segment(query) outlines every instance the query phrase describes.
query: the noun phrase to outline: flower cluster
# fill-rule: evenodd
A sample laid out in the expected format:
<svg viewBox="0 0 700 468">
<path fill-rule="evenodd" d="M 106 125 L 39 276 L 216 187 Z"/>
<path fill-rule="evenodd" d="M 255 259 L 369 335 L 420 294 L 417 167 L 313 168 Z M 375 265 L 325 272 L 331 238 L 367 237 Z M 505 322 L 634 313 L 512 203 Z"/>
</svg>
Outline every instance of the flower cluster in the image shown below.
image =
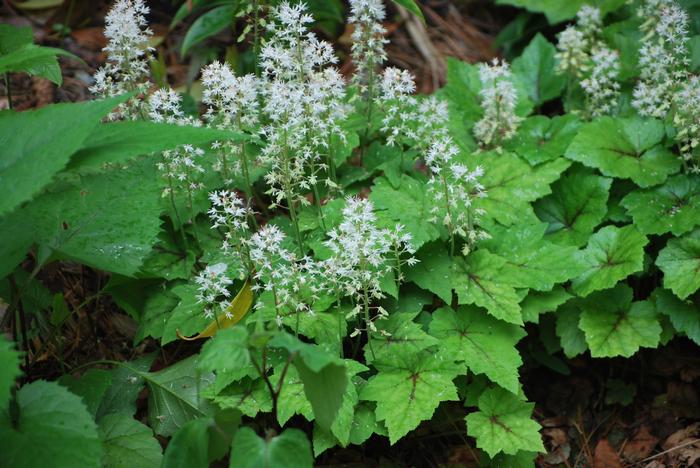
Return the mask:
<svg viewBox="0 0 700 468">
<path fill-rule="evenodd" d="M 227 288 L 232 284 L 232 280 L 226 275 L 227 265 L 223 263 L 208 266 L 195 277 L 195 282 L 198 288 L 197 301 L 205 305 L 204 312 L 205 317 L 209 319 L 216 318 L 218 319 L 220 311 L 230 318 L 227 309 L 230 292 Z"/>
<path fill-rule="evenodd" d="M 664 118 L 671 109 L 674 94 L 678 88 L 679 84 L 685 81 L 690 61 L 687 48 L 689 19 L 687 13 L 673 0 L 646 0 L 637 12 L 645 20 L 641 27 L 645 34 L 639 53 L 640 79 L 633 92 L 632 104 L 641 115 L 660 118 Z"/>
<path fill-rule="evenodd" d="M 482 146 L 498 148 L 501 144 L 514 136 L 522 119 L 515 112 L 518 97 L 509 66 L 506 62 L 495 60 L 490 64 L 480 64 L 479 72 L 482 88 L 479 93 L 484 116 L 474 125 L 474 136 Z"/>
<path fill-rule="evenodd" d="M 618 52 L 605 47 L 599 47 L 594 49 L 590 58 L 592 64 L 590 74 L 579 83 L 586 94 L 587 103 L 586 108 L 589 114 L 593 117 L 609 114 L 613 112 L 620 92 L 620 84 L 617 80 L 620 69 L 619 56 Z"/>
<path fill-rule="evenodd" d="M 600 12 L 596 7 L 584 6 L 577 13 L 577 21 L 575 25 L 569 25 L 564 31 L 559 34 L 556 55 L 558 72 L 579 78 L 590 69 L 590 58 L 593 49 L 602 45 L 600 38 L 602 30 L 602 21 Z"/>
<path fill-rule="evenodd" d="M 148 46 L 148 41 L 153 33 L 148 27 L 145 17 L 149 12 L 149 8 L 145 5 L 144 0 L 117 0 L 106 16 L 105 20 L 106 26 L 104 33 L 107 40 L 107 46 L 103 49 L 107 54 L 107 64 L 100 68 L 94 75 L 94 83 L 90 88 L 91 92 L 102 97 L 107 97 L 135 91 L 142 94 L 148 90 L 149 66 L 150 55 L 153 49 Z M 120 118 L 133 119 L 139 117 L 140 102 L 137 96 L 122 106 L 109 116 L 114 120 Z"/>
<path fill-rule="evenodd" d="M 697 148 L 700 143 L 700 77 L 695 75 L 688 78 L 683 84 L 674 96 L 674 102 L 675 110 L 673 118 L 673 122 L 677 129 L 676 139 L 681 156 L 688 171 L 695 173 L 700 173 L 700 161 L 697 161 L 695 153 Z"/>
<path fill-rule="evenodd" d="M 255 215 L 242 199 L 235 192 L 224 190 L 211 192 L 208 197 L 212 205 L 208 213 L 212 223 L 212 229 L 222 229 L 224 238 L 221 249 L 224 254 L 237 260 L 239 267 L 239 276 L 243 278 L 250 276 L 253 272 L 248 243 L 250 236 L 250 227 L 249 220 Z"/>
<path fill-rule="evenodd" d="M 373 94 L 373 90 L 367 89 L 374 84 L 374 76 L 377 67 L 382 65 L 386 59 L 385 45 L 388 41 L 385 37 L 386 31 L 382 24 L 386 14 L 382 0 L 350 0 L 350 16 L 348 20 L 354 27 L 352 35 L 353 43 L 351 49 L 353 61 L 355 65 L 354 83 L 358 85 L 362 94 Z"/>
</svg>

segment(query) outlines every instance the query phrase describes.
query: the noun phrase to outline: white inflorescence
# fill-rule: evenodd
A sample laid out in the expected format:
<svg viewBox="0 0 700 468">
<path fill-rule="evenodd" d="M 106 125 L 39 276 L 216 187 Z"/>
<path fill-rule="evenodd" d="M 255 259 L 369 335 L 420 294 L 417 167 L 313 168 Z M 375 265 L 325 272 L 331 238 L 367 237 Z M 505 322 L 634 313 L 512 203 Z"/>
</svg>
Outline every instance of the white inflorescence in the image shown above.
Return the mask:
<svg viewBox="0 0 700 468">
<path fill-rule="evenodd" d="M 481 99 L 481 105 L 484 113 L 481 119 L 474 125 L 474 134 L 477 140 L 484 146 L 498 146 L 514 136 L 522 118 L 516 115 L 515 110 L 517 102 L 517 92 L 513 83 L 509 65 L 503 61 L 494 60 L 491 64 L 479 64 L 479 76 L 482 84 L 482 88 L 479 94 Z"/>
<path fill-rule="evenodd" d="M 250 230 L 249 219 L 255 214 L 235 192 L 227 190 L 210 192 L 209 199 L 212 205 L 207 213 L 212 221 L 212 229 L 219 229 L 223 230 L 224 239 L 221 248 L 223 253 L 233 257 L 239 265 L 239 276 L 242 278 L 250 276 L 253 272 L 248 246 L 248 241 L 251 235 Z"/>
<path fill-rule="evenodd" d="M 195 277 L 195 282 L 198 287 L 197 302 L 205 304 L 204 314 L 207 319 L 218 317 L 218 313 L 221 311 L 227 314 L 226 310 L 228 304 L 226 300 L 231 296 L 228 287 L 232 284 L 232 280 L 226 275 L 227 265 L 223 263 L 208 266 Z"/>
<path fill-rule="evenodd" d="M 367 87 L 372 80 L 377 67 L 384 63 L 386 59 L 385 45 L 388 41 L 385 37 L 386 31 L 382 24 L 386 14 L 382 0 L 350 0 L 350 16 L 348 20 L 354 27 L 352 35 L 353 44 L 351 48 L 353 61 L 356 69 L 353 80 L 359 87 L 363 94 L 367 92 Z"/>
<path fill-rule="evenodd" d="M 620 85 L 617 80 L 620 70 L 619 53 L 604 46 L 593 50 L 591 57 L 592 68 L 589 75 L 579 83 L 586 94 L 587 100 L 586 107 L 591 116 L 595 117 L 612 113 L 616 105 L 620 89 Z"/>
<path fill-rule="evenodd" d="M 695 152 L 700 143 L 700 77 L 694 75 L 690 77 L 681 86 L 674 96 L 675 111 L 673 120 L 678 132 L 676 136 L 680 154 L 684 161 L 689 171 L 695 173 L 700 173 L 700 166 L 695 158 Z"/>
</svg>

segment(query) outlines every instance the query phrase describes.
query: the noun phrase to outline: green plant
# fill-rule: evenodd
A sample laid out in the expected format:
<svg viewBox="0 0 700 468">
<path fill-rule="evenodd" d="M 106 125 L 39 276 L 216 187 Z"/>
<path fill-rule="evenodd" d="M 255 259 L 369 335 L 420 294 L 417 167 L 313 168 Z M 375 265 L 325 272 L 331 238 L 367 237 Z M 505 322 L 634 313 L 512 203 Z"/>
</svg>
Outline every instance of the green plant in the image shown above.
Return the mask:
<svg viewBox="0 0 700 468">
<path fill-rule="evenodd" d="M 283 3 L 271 10 L 259 56 L 261 75 L 236 76 L 226 64 L 213 63 L 203 69 L 204 117 L 184 115 L 177 92 L 152 89 L 143 65 L 146 9 L 140 0 L 119 0 L 108 21 L 130 21 L 137 27 L 120 36 L 133 50 L 115 47 L 98 91 L 105 99 L 0 116 L 5 151 L 0 172 L 7 194 L 0 201 L 0 295 L 8 305 L 3 319 L 31 367 L 31 336 L 60 325 L 67 311 L 60 297 L 53 299 L 36 275 L 50 262 L 68 259 L 112 274 L 103 290 L 138 323 L 135 340 L 158 339 L 163 350 L 179 338 L 209 339 L 189 356 L 152 372 L 153 354 L 129 362 L 97 361 L 70 370 L 56 382 L 36 381 L 18 387 L 20 355 L 11 343 L 0 340 L 0 439 L 11 441 L 5 460 L 14 466 L 31 466 L 51 460 L 58 466 L 114 464 L 126 460 L 138 466 L 205 466 L 228 455 L 230 466 L 308 466 L 326 450 L 386 436 L 393 445 L 442 409 L 458 414 L 489 466 L 530 466 L 543 445 L 518 373 L 532 351 L 519 343 L 545 341 L 545 323 L 553 323 L 550 352 L 569 358 L 588 352 L 593 358 L 626 357 L 682 334 L 700 345 L 700 235 L 697 121 L 700 103 L 688 57 L 688 15 L 671 0 L 644 0 L 638 8 L 663 7 L 643 25 L 642 47 L 630 47 L 641 23 L 632 9 L 605 18 L 620 2 L 603 2 L 602 8 L 523 5 L 547 12 L 553 21 L 578 16 L 554 44 L 538 34 L 515 61 L 475 65 L 449 60 L 447 85 L 433 96 L 415 96 L 411 74 L 394 68 L 383 69 L 382 2 L 359 0 L 350 2 L 360 44 L 352 49 L 360 72 L 349 87 L 334 68 L 333 48 L 307 28 L 312 20 L 302 5 Z M 665 58 L 666 70 L 640 73 L 635 56 Z M 137 414 L 136 398 L 147 387 L 147 410 Z M 170 439 L 163 454 L 153 434 Z M 50 448 L 44 452 L 25 449 L 36 442 Z M 648 116 L 650 98 L 662 103 Z M 561 110 L 557 115 L 536 113 L 543 108 Z M 139 60 L 120 61 L 127 52 Z M 69 414 L 76 428 L 65 429 Z"/>
</svg>

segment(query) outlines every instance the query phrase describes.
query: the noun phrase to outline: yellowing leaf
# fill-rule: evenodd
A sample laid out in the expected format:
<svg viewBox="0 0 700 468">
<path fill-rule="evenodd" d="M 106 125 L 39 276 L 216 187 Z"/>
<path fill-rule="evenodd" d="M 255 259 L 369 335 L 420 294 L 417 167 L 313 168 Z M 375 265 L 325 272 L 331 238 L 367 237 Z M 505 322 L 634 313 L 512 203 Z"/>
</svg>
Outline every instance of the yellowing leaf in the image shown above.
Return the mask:
<svg viewBox="0 0 700 468">
<path fill-rule="evenodd" d="M 187 337 L 180 334 L 179 330 L 176 331 L 178 337 L 183 340 L 190 341 L 214 336 L 219 330 L 232 327 L 238 323 L 246 314 L 252 305 L 253 299 L 253 292 L 249 282 L 247 280 L 226 310 L 226 313 L 220 318 L 211 323 L 200 333 L 192 337 Z"/>
</svg>

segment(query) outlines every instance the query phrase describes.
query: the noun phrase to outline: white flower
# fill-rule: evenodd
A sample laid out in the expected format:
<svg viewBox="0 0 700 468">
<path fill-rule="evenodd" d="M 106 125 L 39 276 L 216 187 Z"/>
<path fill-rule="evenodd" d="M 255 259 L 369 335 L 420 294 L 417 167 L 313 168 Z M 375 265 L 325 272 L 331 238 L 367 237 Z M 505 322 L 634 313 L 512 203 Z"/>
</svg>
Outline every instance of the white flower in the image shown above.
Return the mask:
<svg viewBox="0 0 700 468">
<path fill-rule="evenodd" d="M 227 308 L 228 304 L 227 300 L 230 296 L 230 292 L 227 288 L 232 284 L 232 280 L 226 275 L 227 268 L 226 264 L 220 263 L 214 265 L 208 266 L 195 277 L 195 283 L 198 285 L 197 302 L 205 304 L 204 314 L 208 318 L 213 318 L 217 313 L 214 306 L 218 304 L 219 311 Z"/>
<path fill-rule="evenodd" d="M 601 47 L 593 50 L 591 57 L 592 67 L 589 76 L 581 81 L 581 86 L 586 94 L 587 100 L 586 108 L 592 117 L 610 114 L 616 106 L 620 89 L 620 85 L 617 81 L 620 69 L 619 56 L 618 52 L 605 47 Z"/>
<path fill-rule="evenodd" d="M 517 92 L 513 83 L 510 69 L 507 62 L 495 60 L 490 64 L 480 64 L 479 71 L 482 88 L 479 94 L 481 99 L 481 105 L 484 113 L 482 118 L 474 125 L 474 134 L 477 140 L 484 146 L 498 146 L 503 142 L 508 140 L 514 136 L 522 119 L 514 113 L 517 102 Z"/>
<path fill-rule="evenodd" d="M 696 173 L 700 173 L 700 161 L 698 160 L 697 149 L 700 142 L 700 77 L 693 75 L 685 82 L 681 86 L 674 96 L 675 111 L 673 121 L 677 129 L 676 140 L 678 143 L 680 154 L 684 161 L 684 164 L 690 172 Z"/>
<path fill-rule="evenodd" d="M 367 87 L 372 80 L 377 67 L 384 63 L 386 59 L 386 53 L 383 46 L 389 41 L 385 38 L 386 31 L 382 24 L 386 15 L 383 0 L 350 0 L 350 15 L 348 20 L 354 27 L 352 35 L 353 43 L 351 49 L 355 72 L 353 80 L 360 88 L 362 93 L 367 92 Z"/>
<path fill-rule="evenodd" d="M 584 33 L 580 30 L 573 26 L 568 26 L 565 30 L 560 33 L 558 37 L 556 58 L 557 62 L 557 71 L 560 73 L 569 73 L 575 76 L 579 76 L 585 70 L 588 65 L 588 59 L 589 41 Z"/>
<path fill-rule="evenodd" d="M 249 127 L 257 124 L 259 108 L 258 100 L 259 84 L 258 79 L 253 75 L 235 76 L 228 64 L 216 61 L 202 69 L 202 84 L 203 94 L 202 101 L 207 107 L 206 116 L 207 120 L 211 121 L 221 128 L 233 126 L 240 131 L 242 126 Z"/>
</svg>

